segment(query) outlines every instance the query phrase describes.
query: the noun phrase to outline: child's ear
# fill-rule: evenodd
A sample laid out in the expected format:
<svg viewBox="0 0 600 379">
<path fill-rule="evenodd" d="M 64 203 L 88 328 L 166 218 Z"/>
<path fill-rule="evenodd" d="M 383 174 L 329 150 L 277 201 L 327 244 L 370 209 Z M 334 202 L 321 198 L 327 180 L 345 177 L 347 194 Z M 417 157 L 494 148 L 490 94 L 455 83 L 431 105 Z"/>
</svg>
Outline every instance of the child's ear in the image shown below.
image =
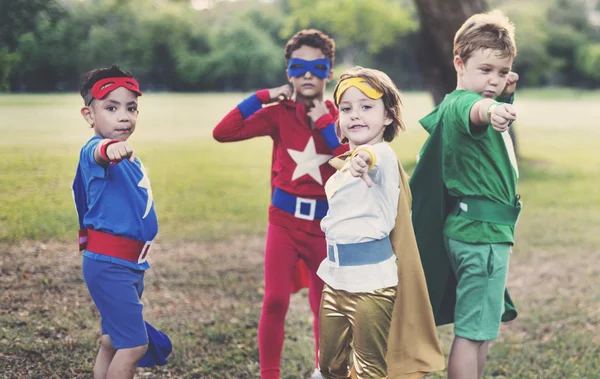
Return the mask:
<svg viewBox="0 0 600 379">
<path fill-rule="evenodd" d="M 332 68 L 329 72 L 329 74 L 327 78 L 328 81 L 331 81 L 333 79 L 333 75 L 334 73 Z"/>
<path fill-rule="evenodd" d="M 92 110 L 87 106 L 86 106 L 81 109 L 81 114 L 84 118 L 90 125 L 92 128 L 94 125 L 94 116 Z"/>
<path fill-rule="evenodd" d="M 385 112 L 384 124 L 386 127 L 390 125 L 394 122 L 393 115 L 393 114 L 390 110 L 386 109 Z"/>
<path fill-rule="evenodd" d="M 389 113 L 384 120 L 384 124 L 386 127 L 392 124 L 394 120 L 390 117 L 389 118 Z"/>
<path fill-rule="evenodd" d="M 465 62 L 464 61 L 460 56 L 456 55 L 453 60 L 453 63 L 457 74 L 461 75 L 463 74 Z"/>
<path fill-rule="evenodd" d="M 286 75 L 289 83 L 293 82 L 292 81 L 292 78 L 289 74 L 289 70 L 286 70 Z"/>
</svg>

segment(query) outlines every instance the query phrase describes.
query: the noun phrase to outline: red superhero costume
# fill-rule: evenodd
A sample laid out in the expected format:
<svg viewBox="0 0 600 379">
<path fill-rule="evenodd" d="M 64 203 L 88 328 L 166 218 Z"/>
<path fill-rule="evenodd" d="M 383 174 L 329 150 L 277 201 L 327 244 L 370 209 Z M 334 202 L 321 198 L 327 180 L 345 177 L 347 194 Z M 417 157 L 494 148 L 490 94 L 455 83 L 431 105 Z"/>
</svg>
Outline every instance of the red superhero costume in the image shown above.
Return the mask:
<svg viewBox="0 0 600 379">
<path fill-rule="evenodd" d="M 318 314 L 323 283 L 316 273 L 321 262 L 326 256 L 326 241 L 320 226 L 321 218 L 327 214 L 326 197 L 323 186 L 335 170 L 328 163 L 329 159 L 347 151 L 349 146 L 340 144 L 335 134 L 334 123 L 337 117 L 337 110 L 331 101 L 326 103 L 329 113 L 319 118 L 315 123 L 315 129 L 311 128 L 306 105 L 287 100 L 262 108 L 270 99 L 269 90 L 260 90 L 242 102 L 226 116 L 214 129 L 213 137 L 220 142 L 233 142 L 261 136 L 270 136 L 273 140 L 273 149 L 271 174 L 272 200 L 269 210 L 269 223 L 267 233 L 264 270 L 265 292 L 258 330 L 261 378 L 280 378 L 280 361 L 284 337 L 284 322 L 292 292 L 296 292 L 303 287 L 309 287 L 309 301 L 314 317 L 314 333 L 316 349 L 318 353 Z"/>
</svg>

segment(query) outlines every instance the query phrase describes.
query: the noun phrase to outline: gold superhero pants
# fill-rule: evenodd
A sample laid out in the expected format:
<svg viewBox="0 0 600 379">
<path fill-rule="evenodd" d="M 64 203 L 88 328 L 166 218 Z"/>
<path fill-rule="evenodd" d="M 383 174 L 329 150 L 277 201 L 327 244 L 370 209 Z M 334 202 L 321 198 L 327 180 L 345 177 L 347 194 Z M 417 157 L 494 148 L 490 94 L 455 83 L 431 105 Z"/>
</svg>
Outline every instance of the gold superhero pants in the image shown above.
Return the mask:
<svg viewBox="0 0 600 379">
<path fill-rule="evenodd" d="M 372 378 L 387 378 L 387 366 L 385 358 L 387 350 L 387 342 L 394 303 L 396 296 L 396 286 L 368 292 L 353 293 L 342 290 L 336 290 L 325 284 L 323 289 L 319 320 L 319 366 L 324 379 L 350 378 L 351 357 L 353 360 L 353 365 L 357 378 L 361 379 Z"/>
</svg>

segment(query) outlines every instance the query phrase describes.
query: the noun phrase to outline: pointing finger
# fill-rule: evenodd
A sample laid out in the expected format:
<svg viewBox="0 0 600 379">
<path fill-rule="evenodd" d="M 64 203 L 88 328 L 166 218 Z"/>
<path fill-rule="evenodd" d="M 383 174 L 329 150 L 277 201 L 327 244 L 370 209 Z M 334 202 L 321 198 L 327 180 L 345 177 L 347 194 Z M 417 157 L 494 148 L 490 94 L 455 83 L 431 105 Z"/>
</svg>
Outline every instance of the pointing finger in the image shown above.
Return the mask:
<svg viewBox="0 0 600 379">
<path fill-rule="evenodd" d="M 363 173 L 362 178 L 364 180 L 368 187 L 371 187 L 373 183 L 369 175 L 368 176 L 368 172 L 364 172 L 366 173 Z"/>
</svg>

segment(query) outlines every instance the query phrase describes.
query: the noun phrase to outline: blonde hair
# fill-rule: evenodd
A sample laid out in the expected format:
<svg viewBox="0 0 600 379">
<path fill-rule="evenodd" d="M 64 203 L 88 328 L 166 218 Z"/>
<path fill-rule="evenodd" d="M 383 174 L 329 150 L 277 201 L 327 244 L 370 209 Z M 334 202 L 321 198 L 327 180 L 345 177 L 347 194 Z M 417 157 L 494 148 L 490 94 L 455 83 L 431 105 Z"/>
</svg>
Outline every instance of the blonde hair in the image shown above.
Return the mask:
<svg viewBox="0 0 600 379">
<path fill-rule="evenodd" d="M 399 90 L 389 76 L 382 71 L 355 66 L 341 75 L 335 87 L 333 97 L 337 100 L 337 92 L 342 81 L 349 78 L 362 78 L 373 88 L 384 94 L 381 98 L 388 116 L 394 121 L 385 128 L 383 137 L 385 141 L 390 142 L 397 136 L 400 130 L 405 130 L 405 126 L 401 118 L 401 107 L 402 103 Z M 347 143 L 348 139 L 342 136 L 341 128 L 338 119 L 335 124 L 335 131 L 337 136 L 341 143 Z M 336 100 L 335 107 L 340 107 Z"/>
<path fill-rule="evenodd" d="M 476 51 L 483 49 L 491 49 L 497 51 L 500 57 L 504 58 L 508 57 L 514 59 L 517 54 L 517 49 L 515 41 L 515 26 L 500 10 L 494 10 L 486 13 L 475 14 L 465 21 L 455 35 L 453 51 L 454 56 L 458 56 L 465 61 Z"/>
</svg>

